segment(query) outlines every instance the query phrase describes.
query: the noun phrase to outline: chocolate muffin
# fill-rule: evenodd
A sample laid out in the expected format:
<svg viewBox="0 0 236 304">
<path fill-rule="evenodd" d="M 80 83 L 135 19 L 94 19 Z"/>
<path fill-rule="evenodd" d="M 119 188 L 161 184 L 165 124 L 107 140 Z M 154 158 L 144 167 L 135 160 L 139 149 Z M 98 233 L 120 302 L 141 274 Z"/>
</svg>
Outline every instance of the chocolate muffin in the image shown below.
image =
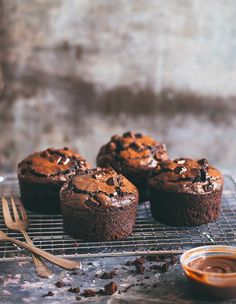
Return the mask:
<svg viewBox="0 0 236 304">
<path fill-rule="evenodd" d="M 73 178 L 63 185 L 60 195 L 64 229 L 66 233 L 76 238 L 81 238 L 85 240 L 102 241 L 115 240 L 126 237 L 132 233 L 135 223 L 138 200 L 138 192 L 135 186 L 120 174 L 118 174 L 111 168 L 95 168 L 97 169 L 86 170 Z"/>
<path fill-rule="evenodd" d="M 136 186 L 139 191 L 139 197 L 140 203 L 149 199 L 148 195 L 147 178 L 149 171 L 153 168 L 161 161 L 168 159 L 168 157 L 165 145 L 155 141 L 152 137 L 144 135 L 140 133 L 127 132 L 120 136 L 114 135 L 108 143 L 101 147 L 97 157 L 97 165 L 101 167 L 113 167 L 118 172 L 125 176 Z"/>
<path fill-rule="evenodd" d="M 21 199 L 26 208 L 32 211 L 43 213 L 56 213 L 60 212 L 60 201 L 59 194 L 62 184 L 68 180 L 72 176 L 76 174 L 80 170 L 87 169 L 89 166 L 85 159 L 80 155 L 65 147 L 62 149 L 56 149 L 50 148 L 46 150 L 32 154 L 19 163 L 18 168 L 18 175 Z"/>
<path fill-rule="evenodd" d="M 148 180 L 150 188 L 150 195 L 151 211 L 154 218 L 163 223 L 173 226 L 192 226 L 207 223 L 217 219 L 219 215 L 224 181 L 220 172 L 215 168 L 209 165 L 207 159 L 194 160 L 186 158 L 181 158 L 173 160 L 168 160 L 161 163 L 152 171 Z"/>
</svg>

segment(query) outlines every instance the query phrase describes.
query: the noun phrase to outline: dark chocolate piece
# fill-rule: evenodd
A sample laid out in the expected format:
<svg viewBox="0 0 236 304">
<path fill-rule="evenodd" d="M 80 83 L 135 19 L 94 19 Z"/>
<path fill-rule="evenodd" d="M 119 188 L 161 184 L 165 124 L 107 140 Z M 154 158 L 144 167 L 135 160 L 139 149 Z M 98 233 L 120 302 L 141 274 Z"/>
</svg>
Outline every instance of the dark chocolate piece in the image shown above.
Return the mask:
<svg viewBox="0 0 236 304">
<path fill-rule="evenodd" d="M 67 284 L 63 283 L 65 282 L 59 281 L 55 283 L 55 286 L 59 288 L 63 287 Z"/>
<path fill-rule="evenodd" d="M 111 282 L 104 286 L 104 290 L 107 295 L 111 295 L 115 293 L 117 291 L 118 287 L 116 283 L 112 281 L 113 282 Z"/>
<path fill-rule="evenodd" d="M 92 297 L 96 296 L 96 291 L 95 291 L 91 289 L 85 289 L 82 295 L 87 298 L 88 297 Z"/>
<path fill-rule="evenodd" d="M 105 272 L 99 277 L 102 279 L 112 279 L 116 274 L 117 276 L 117 271 L 115 270 L 113 270 L 109 272 Z"/>
<path fill-rule="evenodd" d="M 47 297 L 50 296 L 50 297 L 54 295 L 55 294 L 51 291 L 48 291 L 48 293 L 43 295 L 43 297 Z"/>
<path fill-rule="evenodd" d="M 77 287 L 72 288 L 72 287 L 68 289 L 69 292 L 74 293 L 80 293 L 80 289 L 81 288 Z"/>
</svg>

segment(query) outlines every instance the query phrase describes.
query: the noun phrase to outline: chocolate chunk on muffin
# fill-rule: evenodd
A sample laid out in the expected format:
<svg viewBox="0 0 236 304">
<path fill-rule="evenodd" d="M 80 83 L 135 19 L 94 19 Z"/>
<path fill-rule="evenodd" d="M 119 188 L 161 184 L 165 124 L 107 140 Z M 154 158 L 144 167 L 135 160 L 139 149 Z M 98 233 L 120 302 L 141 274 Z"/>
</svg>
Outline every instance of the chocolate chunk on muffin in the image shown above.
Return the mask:
<svg viewBox="0 0 236 304">
<path fill-rule="evenodd" d="M 60 213 L 60 201 L 59 194 L 61 186 L 72 176 L 76 174 L 79 171 L 89 168 L 89 166 L 85 159 L 79 154 L 78 154 L 66 147 L 62 149 L 56 149 L 50 148 L 46 150 L 32 154 L 20 162 L 18 166 L 18 175 L 21 199 L 26 208 L 32 211 L 43 213 Z"/>
<path fill-rule="evenodd" d="M 210 165 L 206 159 L 194 160 L 186 158 L 181 158 L 173 160 L 168 160 L 161 163 L 152 171 L 148 180 L 150 188 L 150 195 L 151 211 L 154 218 L 163 223 L 173 226 L 192 226 L 207 223 L 216 220 L 219 216 L 224 181 L 221 173 L 217 169 Z"/>
<path fill-rule="evenodd" d="M 108 143 L 101 147 L 97 157 L 97 165 L 101 167 L 113 167 L 118 172 L 125 176 L 136 186 L 139 191 L 139 197 L 140 203 L 149 199 L 148 195 L 147 178 L 149 171 L 153 168 L 161 161 L 168 159 L 168 156 L 165 145 L 158 142 L 151 137 L 140 133 L 131 132 L 127 132 L 120 136 L 114 135 Z"/>
<path fill-rule="evenodd" d="M 85 240 L 102 241 L 115 240 L 123 238 L 131 234 L 133 230 L 135 223 L 138 200 L 138 192 L 135 186 L 122 175 L 117 173 L 111 168 L 95 168 L 97 169 L 86 170 L 75 176 L 65 184 L 63 186 L 60 194 L 64 231 L 68 234 L 76 238 L 81 238 Z"/>
</svg>

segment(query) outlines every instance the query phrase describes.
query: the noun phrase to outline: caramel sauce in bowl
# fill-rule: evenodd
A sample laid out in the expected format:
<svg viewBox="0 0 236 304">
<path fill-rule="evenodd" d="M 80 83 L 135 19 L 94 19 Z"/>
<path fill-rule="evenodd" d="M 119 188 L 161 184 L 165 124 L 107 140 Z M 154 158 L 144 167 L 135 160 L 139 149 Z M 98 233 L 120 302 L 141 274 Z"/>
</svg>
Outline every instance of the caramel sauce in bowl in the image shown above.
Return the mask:
<svg viewBox="0 0 236 304">
<path fill-rule="evenodd" d="M 183 253 L 180 258 L 181 265 L 194 291 L 200 296 L 207 296 L 211 298 L 227 299 L 232 298 L 236 298 L 236 247 L 214 245 L 216 246 L 205 246 L 194 248 Z"/>
</svg>

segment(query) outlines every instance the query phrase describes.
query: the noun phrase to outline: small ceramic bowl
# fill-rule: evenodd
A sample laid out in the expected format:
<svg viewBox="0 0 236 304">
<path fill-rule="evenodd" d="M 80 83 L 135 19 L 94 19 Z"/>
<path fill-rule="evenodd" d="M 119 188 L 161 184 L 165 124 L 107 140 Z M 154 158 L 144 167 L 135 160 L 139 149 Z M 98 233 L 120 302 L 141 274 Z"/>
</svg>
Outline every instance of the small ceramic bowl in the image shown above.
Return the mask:
<svg viewBox="0 0 236 304">
<path fill-rule="evenodd" d="M 180 258 L 181 265 L 194 291 L 200 296 L 204 296 L 221 299 L 236 298 L 236 247 L 212 245 L 214 246 L 205 246 L 194 248 L 183 253 Z"/>
</svg>

